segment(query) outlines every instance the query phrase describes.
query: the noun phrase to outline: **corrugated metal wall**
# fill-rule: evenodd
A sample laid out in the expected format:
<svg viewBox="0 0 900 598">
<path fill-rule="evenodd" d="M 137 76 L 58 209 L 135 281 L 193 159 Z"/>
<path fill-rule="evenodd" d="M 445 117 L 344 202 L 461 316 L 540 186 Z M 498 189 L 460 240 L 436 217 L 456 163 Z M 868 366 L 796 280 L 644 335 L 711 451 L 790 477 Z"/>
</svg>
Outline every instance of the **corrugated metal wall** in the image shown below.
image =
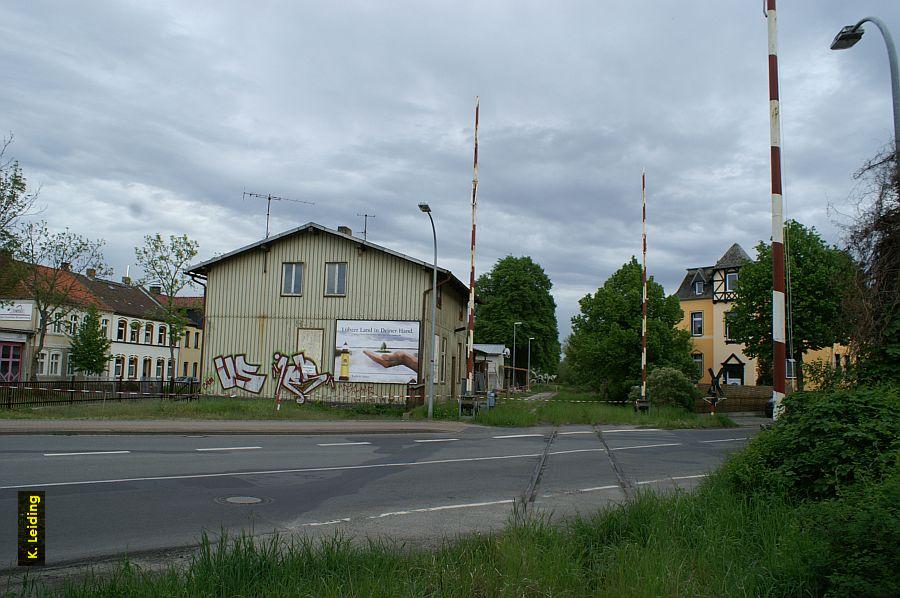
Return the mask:
<svg viewBox="0 0 900 598">
<path fill-rule="evenodd" d="M 431 287 L 431 270 L 401 258 L 364 246 L 346 238 L 313 229 L 273 243 L 268 252 L 258 248 L 213 265 L 208 273 L 204 362 L 204 393 L 220 395 L 255 396 L 238 388 L 224 390 L 219 382 L 213 361 L 216 356 L 244 355 L 247 363 L 259 365 L 259 373 L 267 375 L 267 379 L 258 396 L 273 396 L 276 388 L 271 376 L 272 357 L 276 351 L 292 354 L 297 351 L 297 331 L 301 328 L 323 328 L 323 356 L 315 356 L 321 371 L 333 372 L 335 321 L 339 319 L 420 320 L 420 382 L 429 361 L 432 343 L 425 341 L 430 335 L 430 296 L 422 294 Z M 465 342 L 464 332 L 453 331 L 464 326 L 464 295 L 447 283 L 441 289 L 442 308 L 438 310 L 438 333 L 448 339 L 446 384 L 435 389 L 437 394 L 447 395 L 451 387 L 451 357 L 458 342 Z M 346 297 L 325 297 L 325 262 L 348 262 Z M 283 262 L 304 262 L 303 296 L 281 296 Z M 406 392 L 406 384 L 370 384 L 378 395 L 403 396 Z M 343 383 L 337 382 L 337 392 L 323 386 L 314 393 L 316 400 L 336 393 L 340 397 Z"/>
</svg>

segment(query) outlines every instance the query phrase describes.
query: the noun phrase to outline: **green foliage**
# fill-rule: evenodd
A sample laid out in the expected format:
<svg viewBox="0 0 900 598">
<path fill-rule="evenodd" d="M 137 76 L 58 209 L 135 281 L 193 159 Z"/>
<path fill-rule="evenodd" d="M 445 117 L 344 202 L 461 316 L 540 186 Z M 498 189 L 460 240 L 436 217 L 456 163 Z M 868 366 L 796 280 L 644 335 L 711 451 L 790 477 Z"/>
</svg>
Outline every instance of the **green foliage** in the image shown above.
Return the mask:
<svg viewBox="0 0 900 598">
<path fill-rule="evenodd" d="M 98 312 L 95 306 L 90 306 L 79 328 L 72 336 L 70 348 L 70 359 L 74 365 L 74 370 L 79 373 L 90 375 L 101 375 L 105 370 L 110 356 L 109 351 L 111 342 L 102 331 Z"/>
<path fill-rule="evenodd" d="M 629 388 L 639 382 L 641 369 L 642 268 L 633 256 L 593 294 L 589 294 L 580 300 L 581 312 L 572 319 L 573 331 L 567 342 L 565 352 L 576 383 L 604 392 L 610 400 L 625 400 Z M 678 299 L 673 296 L 665 297 L 663 288 L 651 278 L 648 282 L 648 332 L 647 339 L 648 363 L 658 367 L 671 367 L 689 375 L 696 369 L 690 357 L 691 345 L 689 332 L 675 328 L 683 316 Z"/>
<path fill-rule="evenodd" d="M 825 580 L 828 595 L 847 596 L 900 597 L 900 507 L 900 463 L 895 462 L 894 468 L 882 483 L 865 482 L 842 491 L 840 499 L 820 502 L 808 506 L 804 513 L 809 533 L 817 533 L 827 548 L 825 561 L 819 565 L 819 573 Z"/>
<path fill-rule="evenodd" d="M 5 158 L 6 150 L 12 142 L 12 135 L 0 144 L 0 253 L 5 252 L 12 253 L 18 245 L 19 240 L 16 234 L 16 226 L 18 219 L 29 213 L 37 196 L 36 192 L 29 193 L 27 189 L 27 182 L 17 161 Z"/>
<path fill-rule="evenodd" d="M 828 361 L 822 360 L 815 360 L 804 364 L 804 372 L 805 382 L 811 385 L 818 390 L 841 389 L 848 389 L 854 387 L 857 382 L 858 374 L 856 365 L 852 363 L 847 366 L 837 367 Z"/>
<path fill-rule="evenodd" d="M 842 300 L 851 284 L 854 268 L 852 260 L 847 253 L 825 243 L 814 228 L 807 228 L 792 219 L 785 224 L 785 235 L 787 246 L 786 266 L 790 273 L 793 341 L 795 354 L 798 361 L 806 351 L 819 349 L 848 341 L 848 322 L 842 316 Z M 744 351 L 749 357 L 762 358 L 768 363 L 772 363 L 772 266 L 771 245 L 760 241 L 756 248 L 758 256 L 756 261 L 745 264 L 740 270 L 736 293 L 737 297 L 730 314 L 730 330 L 732 339 L 745 345 Z"/>
<path fill-rule="evenodd" d="M 818 500 L 834 498 L 841 490 L 861 481 L 879 482 L 891 471 L 900 447 L 900 391 L 895 386 L 883 388 L 796 393 L 784 399 L 785 413 L 771 429 L 761 432 L 744 451 L 729 461 L 724 470 L 727 477 L 742 492 L 786 496 L 791 499 L 809 499 Z"/>
<path fill-rule="evenodd" d="M 503 343 L 512 350 L 514 322 L 523 322 L 516 330 L 516 368 L 527 368 L 527 345 L 529 337 L 534 337 L 531 346 L 531 364 L 533 369 L 553 373 L 557 371 L 560 353 L 559 335 L 556 317 L 556 305 L 551 293 L 552 283 L 541 266 L 527 256 L 519 257 L 508 256 L 497 261 L 491 271 L 480 276 L 475 287 L 482 302 L 476 309 L 475 343 Z"/>
<path fill-rule="evenodd" d="M 650 372 L 647 377 L 647 391 L 652 403 L 660 405 L 677 405 L 692 412 L 694 401 L 699 395 L 697 388 L 683 372 L 670 367 L 659 367 Z"/>
</svg>

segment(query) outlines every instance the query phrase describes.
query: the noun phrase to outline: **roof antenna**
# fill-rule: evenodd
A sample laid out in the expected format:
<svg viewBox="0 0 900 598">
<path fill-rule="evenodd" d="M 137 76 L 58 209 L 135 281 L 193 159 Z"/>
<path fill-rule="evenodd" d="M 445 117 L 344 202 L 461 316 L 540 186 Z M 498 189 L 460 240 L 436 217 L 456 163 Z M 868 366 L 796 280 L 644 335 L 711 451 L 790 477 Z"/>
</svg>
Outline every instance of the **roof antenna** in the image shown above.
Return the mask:
<svg viewBox="0 0 900 598">
<path fill-rule="evenodd" d="M 269 194 L 261 194 L 248 192 L 245 189 L 242 194 L 242 199 L 246 199 L 248 197 L 264 199 L 267 201 L 266 228 L 265 237 L 269 238 L 269 225 L 271 205 L 271 201 L 289 201 L 298 203 L 314 205 L 315 202 L 276 196 Z"/>
<path fill-rule="evenodd" d="M 364 241 L 368 240 L 367 239 L 367 222 L 368 218 L 373 218 L 377 217 L 373 214 L 372 215 L 366 214 L 357 214 L 358 217 L 363 217 L 364 219 L 364 230 L 362 231 L 364 236 Z"/>
</svg>

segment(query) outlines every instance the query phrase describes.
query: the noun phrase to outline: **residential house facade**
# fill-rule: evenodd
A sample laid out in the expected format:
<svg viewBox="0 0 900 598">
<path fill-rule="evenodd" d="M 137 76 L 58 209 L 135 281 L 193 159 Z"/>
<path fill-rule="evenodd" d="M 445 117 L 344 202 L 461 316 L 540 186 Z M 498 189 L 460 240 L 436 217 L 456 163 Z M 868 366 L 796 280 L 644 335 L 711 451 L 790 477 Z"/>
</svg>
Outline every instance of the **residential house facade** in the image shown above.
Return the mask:
<svg viewBox="0 0 900 598">
<path fill-rule="evenodd" d="M 293 399 L 378 400 L 402 401 L 412 387 L 424 383 L 427 365 L 435 354 L 436 396 L 447 397 L 459 394 L 459 380 L 465 377 L 465 356 L 467 287 L 446 269 L 438 268 L 436 337 L 430 342 L 431 319 L 432 265 L 354 236 L 347 226 L 335 230 L 310 222 L 189 268 L 189 274 L 205 281 L 204 345 L 201 369 L 203 392 L 211 395 L 282 397 Z"/>
</svg>

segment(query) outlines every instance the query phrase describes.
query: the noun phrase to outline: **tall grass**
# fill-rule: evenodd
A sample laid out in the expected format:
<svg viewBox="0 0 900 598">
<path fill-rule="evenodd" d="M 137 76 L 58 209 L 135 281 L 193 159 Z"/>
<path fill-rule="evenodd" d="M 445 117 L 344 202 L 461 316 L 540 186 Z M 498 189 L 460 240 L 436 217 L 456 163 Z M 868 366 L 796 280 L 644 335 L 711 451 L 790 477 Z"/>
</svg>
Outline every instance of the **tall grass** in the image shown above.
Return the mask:
<svg viewBox="0 0 900 598">
<path fill-rule="evenodd" d="M 718 596 L 801 595 L 815 593 L 816 539 L 799 529 L 793 508 L 784 502 L 756 502 L 733 493 L 726 484 L 713 477 L 694 494 L 676 493 L 665 495 L 641 493 L 634 502 L 556 527 L 541 519 L 509 524 L 502 533 L 458 539 L 435 551 L 416 550 L 385 542 L 354 543 L 338 537 L 317 541 L 303 539 L 291 542 L 279 537 L 258 541 L 243 537 L 211 544 L 207 540 L 189 567 L 147 574 L 125 563 L 113 576 L 89 578 L 66 586 L 60 593 L 66 596 L 460 596 Z"/>
</svg>

